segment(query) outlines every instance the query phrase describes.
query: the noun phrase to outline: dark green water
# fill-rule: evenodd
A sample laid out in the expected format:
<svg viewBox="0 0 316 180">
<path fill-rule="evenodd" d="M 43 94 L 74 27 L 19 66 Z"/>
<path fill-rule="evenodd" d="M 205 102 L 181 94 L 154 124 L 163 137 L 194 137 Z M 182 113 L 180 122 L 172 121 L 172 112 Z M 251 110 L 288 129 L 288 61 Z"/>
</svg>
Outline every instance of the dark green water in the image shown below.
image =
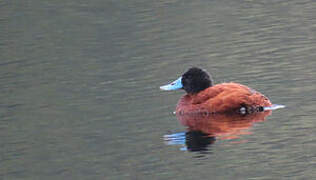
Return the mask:
<svg viewBox="0 0 316 180">
<path fill-rule="evenodd" d="M 115 0 L 69 1 L 51 1 L 25 0 L 25 1 L 0 1 L 0 179 L 166 179 L 312 179 L 316 177 L 316 124 L 316 71 L 316 2 L 309 0 L 278 1 L 273 0 L 253 1 L 204 0 L 190 1 L 171 0 L 167 1 L 138 0 L 130 1 Z M 178 100 L 183 92 L 161 92 L 158 87 L 175 79 L 191 66 L 200 66 L 210 71 L 216 83 L 233 81 L 245 84 L 265 94 L 275 104 L 285 104 L 287 108 L 275 111 L 263 122 L 255 124 L 250 130 L 253 134 L 240 136 L 241 143 L 234 143 L 229 140 L 217 140 L 202 157 L 196 152 L 181 151 L 179 146 L 166 146 L 163 135 L 185 131 L 172 113 Z"/>
</svg>

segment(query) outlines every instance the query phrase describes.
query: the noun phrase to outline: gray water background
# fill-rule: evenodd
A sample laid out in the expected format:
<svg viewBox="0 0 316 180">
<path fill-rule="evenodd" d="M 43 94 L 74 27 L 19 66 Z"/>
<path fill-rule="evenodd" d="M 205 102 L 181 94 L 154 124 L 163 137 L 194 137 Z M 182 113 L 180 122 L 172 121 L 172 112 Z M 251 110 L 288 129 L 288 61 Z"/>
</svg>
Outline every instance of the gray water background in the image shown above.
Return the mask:
<svg viewBox="0 0 316 180">
<path fill-rule="evenodd" d="M 309 0 L 294 0 L 290 1 L 272 0 L 253 1 L 203 0 L 192 1 L 132 0 L 52 1 L 27 0 L 23 1 L 0 1 L 0 179 L 191 179 L 316 179 L 316 138 L 315 133 L 316 93 L 316 2 Z M 245 84 L 265 94 L 273 103 L 284 104 L 287 108 L 275 111 L 265 122 L 257 123 L 250 129 L 254 134 L 241 136 L 244 143 L 232 143 L 228 141 L 216 141 L 210 148 L 210 152 L 201 158 L 196 158 L 197 153 L 180 151 L 178 146 L 165 146 L 162 136 L 166 134 L 186 131 L 172 113 L 178 100 L 183 92 L 160 92 L 159 86 L 174 80 L 191 66 L 200 66 L 209 71 L 217 83 L 234 81 Z"/>
</svg>

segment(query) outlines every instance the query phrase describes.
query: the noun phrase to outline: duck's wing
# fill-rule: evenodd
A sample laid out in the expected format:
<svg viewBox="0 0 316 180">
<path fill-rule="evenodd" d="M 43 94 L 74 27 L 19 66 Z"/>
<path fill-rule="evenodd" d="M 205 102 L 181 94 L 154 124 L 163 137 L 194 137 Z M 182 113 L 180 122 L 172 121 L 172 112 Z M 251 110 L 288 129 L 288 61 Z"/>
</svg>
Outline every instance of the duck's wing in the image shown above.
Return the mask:
<svg viewBox="0 0 316 180">
<path fill-rule="evenodd" d="M 222 88 L 222 91 L 215 96 L 216 97 L 211 98 L 206 101 L 207 107 L 214 112 L 222 112 L 240 110 L 241 107 L 249 108 L 254 109 L 261 106 L 264 107 L 269 106 L 272 104 L 271 103 L 268 98 L 267 98 L 263 95 L 262 94 L 243 85 L 235 83 L 232 83 L 228 84 L 224 84 Z"/>
</svg>

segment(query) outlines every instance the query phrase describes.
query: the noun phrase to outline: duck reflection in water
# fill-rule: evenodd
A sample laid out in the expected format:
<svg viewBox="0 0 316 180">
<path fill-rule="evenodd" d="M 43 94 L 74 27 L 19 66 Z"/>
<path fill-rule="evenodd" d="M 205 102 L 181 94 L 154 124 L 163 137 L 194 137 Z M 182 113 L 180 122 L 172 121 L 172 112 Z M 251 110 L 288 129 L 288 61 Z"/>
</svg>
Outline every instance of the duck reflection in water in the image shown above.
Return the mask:
<svg viewBox="0 0 316 180">
<path fill-rule="evenodd" d="M 247 135 L 251 134 L 250 129 L 254 123 L 264 121 L 266 117 L 270 115 L 272 111 L 264 111 L 250 114 L 230 113 L 208 114 L 204 113 L 186 114 L 176 114 L 178 119 L 181 124 L 187 127 L 187 133 L 178 133 L 164 136 L 165 144 L 172 145 L 183 145 L 183 149 L 182 147 L 181 150 L 195 151 L 208 151 L 209 145 L 213 144 L 217 140 L 235 140 L 234 143 L 241 143 L 240 136 L 243 135 Z"/>
</svg>

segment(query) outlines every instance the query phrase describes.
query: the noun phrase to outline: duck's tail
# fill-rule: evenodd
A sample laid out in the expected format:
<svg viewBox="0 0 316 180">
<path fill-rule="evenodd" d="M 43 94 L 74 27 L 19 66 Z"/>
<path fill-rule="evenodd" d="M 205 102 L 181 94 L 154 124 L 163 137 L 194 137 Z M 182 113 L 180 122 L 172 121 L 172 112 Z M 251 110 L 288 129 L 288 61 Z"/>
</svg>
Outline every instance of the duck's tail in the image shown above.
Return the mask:
<svg viewBox="0 0 316 180">
<path fill-rule="evenodd" d="M 257 112 L 269 111 L 283 108 L 287 107 L 285 105 L 273 104 L 270 106 L 258 106 L 254 107 L 250 106 L 243 106 L 239 109 L 239 113 L 242 114 L 251 114 Z"/>
<path fill-rule="evenodd" d="M 274 110 L 283 108 L 287 107 L 285 105 L 275 104 L 270 105 L 272 106 L 263 107 L 263 109 L 264 111 L 269 110 Z"/>
</svg>

